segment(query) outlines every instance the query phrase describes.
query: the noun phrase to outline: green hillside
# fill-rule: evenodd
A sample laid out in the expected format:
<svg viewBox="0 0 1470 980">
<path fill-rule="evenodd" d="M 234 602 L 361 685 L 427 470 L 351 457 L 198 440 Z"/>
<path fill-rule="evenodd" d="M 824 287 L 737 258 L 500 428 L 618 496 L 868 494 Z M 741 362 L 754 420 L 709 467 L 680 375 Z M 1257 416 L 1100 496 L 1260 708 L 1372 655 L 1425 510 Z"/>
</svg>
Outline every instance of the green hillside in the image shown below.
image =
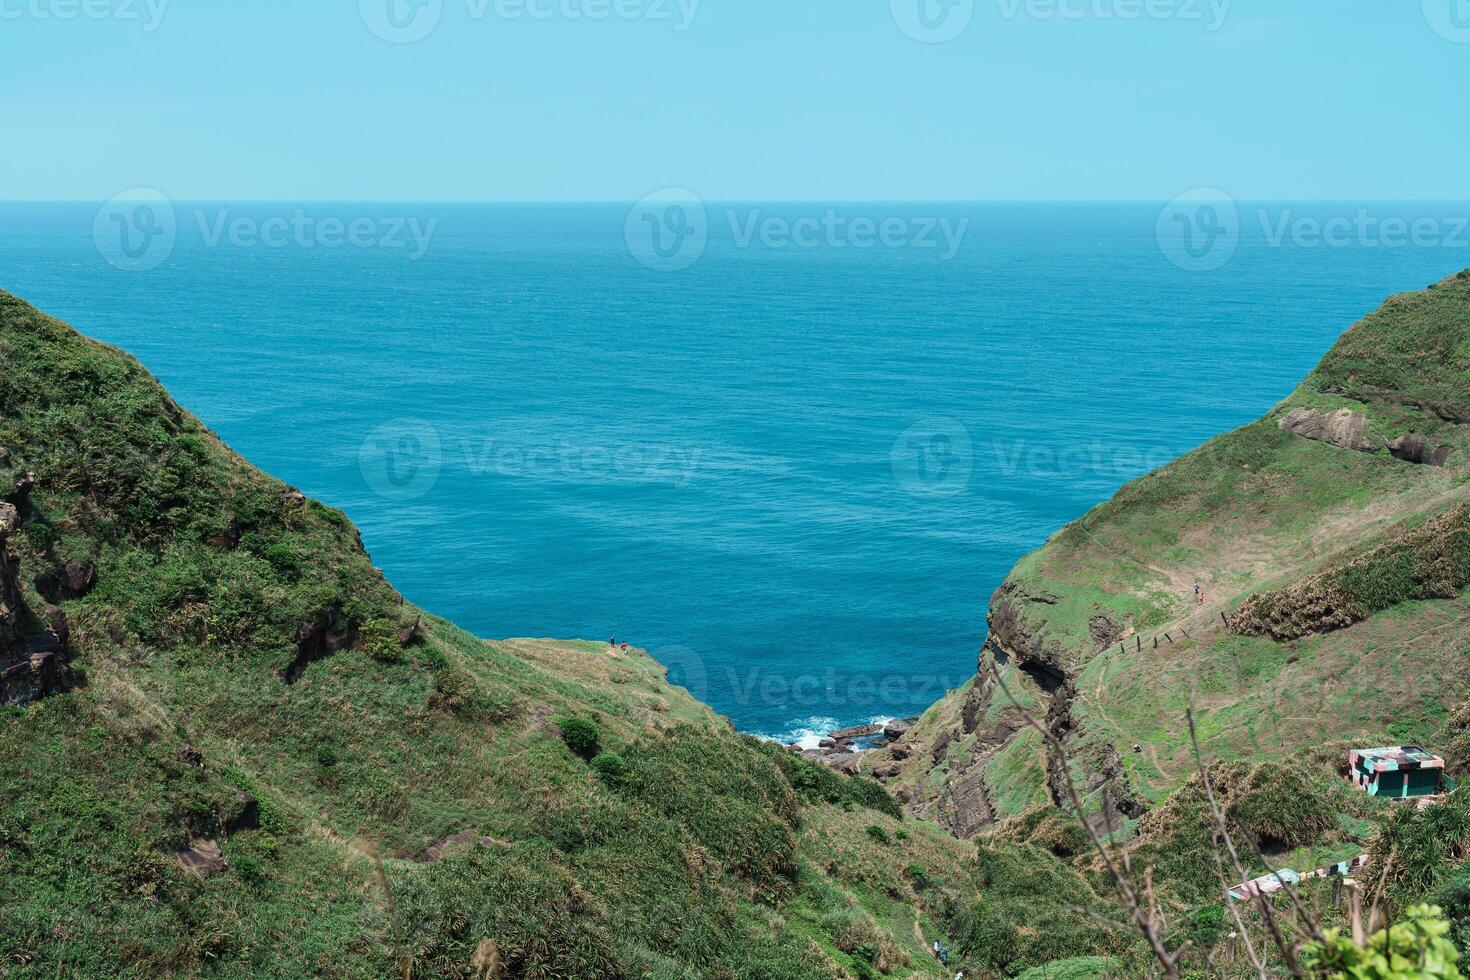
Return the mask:
<svg viewBox="0 0 1470 980">
<path fill-rule="evenodd" d="M 1470 795 L 1420 811 L 1364 796 L 1338 775 L 1346 747 L 1421 742 L 1469 765 L 1470 601 L 1470 272 L 1421 293 L 1397 297 L 1348 332 L 1301 387 L 1266 417 L 1132 483 L 1020 562 L 993 599 L 980 676 L 933 707 L 896 746 L 861 755 L 857 779 L 742 734 L 677 687 L 645 652 L 571 640 L 482 640 L 406 603 L 379 574 L 346 516 L 253 469 L 172 400 L 137 363 L 0 291 L 0 976 L 10 977 L 412 977 L 730 980 L 902 977 L 1157 977 L 1087 829 L 1107 839 L 1152 895 L 1167 945 L 1184 950 L 1180 976 L 1257 977 L 1226 936 L 1211 797 L 1248 849 L 1240 873 L 1317 868 L 1366 854 L 1393 915 L 1429 897 L 1444 905 L 1454 943 L 1470 945 Z M 1343 905 L 1325 883 L 1303 887 L 1325 925 L 1345 924 Z M 1263 919 L 1245 910 L 1245 934 L 1279 972 Z M 1198 770 L 1184 717 L 1192 707 L 1210 781 Z M 1063 788 L 1070 777 L 1083 799 L 1080 822 Z M 948 944 L 948 965 L 930 955 L 934 939 Z"/>
<path fill-rule="evenodd" d="M 925 949 L 976 896 L 974 850 L 932 826 L 897 819 L 900 809 L 874 782 L 849 779 L 740 734 L 678 688 L 645 653 L 579 642 L 481 640 L 406 604 L 373 567 L 348 519 L 248 466 L 170 398 L 136 362 L 0 292 L 0 677 L 0 973 L 8 977 L 521 977 L 796 978 L 942 973 Z"/>
</svg>

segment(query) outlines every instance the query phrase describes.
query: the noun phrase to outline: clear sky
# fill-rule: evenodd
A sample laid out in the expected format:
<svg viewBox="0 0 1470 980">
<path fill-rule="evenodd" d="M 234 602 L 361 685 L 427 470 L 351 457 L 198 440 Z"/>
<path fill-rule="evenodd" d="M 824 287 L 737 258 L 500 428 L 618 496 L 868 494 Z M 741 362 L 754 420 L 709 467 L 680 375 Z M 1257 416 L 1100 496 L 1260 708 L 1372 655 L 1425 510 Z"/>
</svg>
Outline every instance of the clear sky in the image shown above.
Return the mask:
<svg viewBox="0 0 1470 980">
<path fill-rule="evenodd" d="M 1219 185 L 1238 198 L 1470 198 L 1470 134 L 1464 102 L 1470 87 L 1470 0 L 223 0 L 0 0 L 0 199 L 102 199 L 133 186 L 158 187 L 175 199 L 356 200 L 634 200 L 659 187 L 684 186 L 714 200 L 1165 200 L 1188 188 Z"/>
</svg>

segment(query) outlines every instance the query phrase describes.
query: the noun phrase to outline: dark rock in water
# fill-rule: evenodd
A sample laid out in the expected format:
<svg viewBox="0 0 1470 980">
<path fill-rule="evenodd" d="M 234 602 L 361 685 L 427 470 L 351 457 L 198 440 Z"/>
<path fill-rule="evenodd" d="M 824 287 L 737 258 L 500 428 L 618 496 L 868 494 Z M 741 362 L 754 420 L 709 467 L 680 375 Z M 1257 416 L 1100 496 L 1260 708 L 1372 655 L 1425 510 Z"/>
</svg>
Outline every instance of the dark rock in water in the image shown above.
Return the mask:
<svg viewBox="0 0 1470 980">
<path fill-rule="evenodd" d="M 838 743 L 832 738 L 824 738 L 819 741 L 819 748 L 828 749 L 835 749 Z"/>
<path fill-rule="evenodd" d="M 875 724 L 865 724 L 839 729 L 831 733 L 830 737 L 835 740 L 856 739 L 877 735 L 883 731 L 883 726 Z"/>
<path fill-rule="evenodd" d="M 897 741 L 903 737 L 912 727 L 912 722 L 905 720 L 895 720 L 886 724 L 883 729 L 884 736 L 891 741 Z"/>
<path fill-rule="evenodd" d="M 185 869 L 193 871 L 206 878 L 212 877 L 226 870 L 229 866 L 227 861 L 223 858 L 217 842 L 213 840 L 197 839 L 186 849 L 176 852 L 176 858 Z"/>
<path fill-rule="evenodd" d="M 226 835 L 232 835 L 244 830 L 258 829 L 260 825 L 259 802 L 249 793 L 243 790 L 235 789 L 232 802 L 223 820 L 223 828 Z"/>
</svg>

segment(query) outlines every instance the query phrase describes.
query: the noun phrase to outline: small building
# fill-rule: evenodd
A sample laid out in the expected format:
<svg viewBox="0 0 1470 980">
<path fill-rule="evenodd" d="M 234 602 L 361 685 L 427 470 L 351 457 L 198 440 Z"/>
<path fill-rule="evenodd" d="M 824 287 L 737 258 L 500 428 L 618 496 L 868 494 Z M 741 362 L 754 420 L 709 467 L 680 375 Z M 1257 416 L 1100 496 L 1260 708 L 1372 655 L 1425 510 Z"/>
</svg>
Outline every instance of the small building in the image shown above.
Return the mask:
<svg viewBox="0 0 1470 980">
<path fill-rule="evenodd" d="M 1412 798 L 1433 796 L 1445 791 L 1444 760 L 1417 746 L 1405 746 L 1351 750 L 1349 754 L 1349 776 L 1355 786 L 1370 795 L 1391 798 Z"/>
</svg>

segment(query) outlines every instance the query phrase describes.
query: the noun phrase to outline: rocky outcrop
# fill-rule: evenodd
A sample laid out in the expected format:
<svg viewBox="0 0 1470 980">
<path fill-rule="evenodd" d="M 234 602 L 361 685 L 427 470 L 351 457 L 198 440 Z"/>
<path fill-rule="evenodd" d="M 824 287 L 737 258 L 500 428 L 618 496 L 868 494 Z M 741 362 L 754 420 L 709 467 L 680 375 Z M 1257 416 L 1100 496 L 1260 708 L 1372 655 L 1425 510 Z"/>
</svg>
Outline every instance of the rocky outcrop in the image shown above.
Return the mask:
<svg viewBox="0 0 1470 980">
<path fill-rule="evenodd" d="M 1395 458 L 1405 462 L 1440 467 L 1444 466 L 1450 453 L 1448 446 L 1413 432 L 1403 434 L 1390 441 L 1372 430 L 1367 415 L 1345 408 L 1333 413 L 1300 407 L 1288 413 L 1278 421 L 1279 428 L 1302 437 L 1358 452 L 1375 453 L 1385 449 Z"/>
<path fill-rule="evenodd" d="M 224 872 L 229 866 L 228 861 L 224 859 L 217 841 L 209 839 L 194 839 L 188 847 L 175 852 L 175 858 L 182 867 L 199 875 L 204 878 L 209 878 Z"/>
<path fill-rule="evenodd" d="M 358 627 L 351 623 L 341 623 L 339 615 L 331 611 L 323 611 L 298 628 L 292 640 L 297 649 L 297 655 L 281 672 L 281 678 L 288 685 L 296 683 L 310 664 L 340 651 L 357 649 L 362 641 Z"/>
<path fill-rule="evenodd" d="M 1397 536 L 1350 560 L 1337 563 L 1290 586 L 1252 595 L 1235 611 L 1224 616 L 1229 631 L 1238 635 L 1267 636 L 1281 642 L 1350 627 L 1397 603 L 1411 600 L 1456 599 L 1470 583 L 1470 505 L 1461 504 L 1419 526 L 1401 531 Z"/>
<path fill-rule="evenodd" d="M 66 560 L 56 568 L 36 578 L 35 583 L 37 591 L 50 603 L 58 603 L 83 598 L 90 592 L 95 583 L 96 572 L 92 565 L 72 560 Z"/>
<path fill-rule="evenodd" d="M 20 577 L 19 563 L 11 549 L 11 536 L 20 526 L 20 513 L 12 503 L 0 503 L 0 706 L 28 704 L 64 687 L 67 676 L 66 647 L 69 640 L 69 631 L 64 613 L 54 605 L 44 605 L 38 615 L 28 607 Z"/>
<path fill-rule="evenodd" d="M 1278 424 L 1281 429 L 1311 440 L 1327 443 L 1341 448 L 1363 452 L 1376 452 L 1380 447 L 1379 442 L 1373 438 L 1369 421 L 1363 413 L 1342 409 L 1333 413 L 1300 407 L 1288 413 L 1279 420 Z"/>
<path fill-rule="evenodd" d="M 1395 458 L 1408 462 L 1439 467 L 1443 467 L 1447 461 L 1450 451 L 1448 446 L 1430 441 L 1419 435 L 1412 433 L 1407 433 L 1388 443 L 1387 448 Z"/>
</svg>

